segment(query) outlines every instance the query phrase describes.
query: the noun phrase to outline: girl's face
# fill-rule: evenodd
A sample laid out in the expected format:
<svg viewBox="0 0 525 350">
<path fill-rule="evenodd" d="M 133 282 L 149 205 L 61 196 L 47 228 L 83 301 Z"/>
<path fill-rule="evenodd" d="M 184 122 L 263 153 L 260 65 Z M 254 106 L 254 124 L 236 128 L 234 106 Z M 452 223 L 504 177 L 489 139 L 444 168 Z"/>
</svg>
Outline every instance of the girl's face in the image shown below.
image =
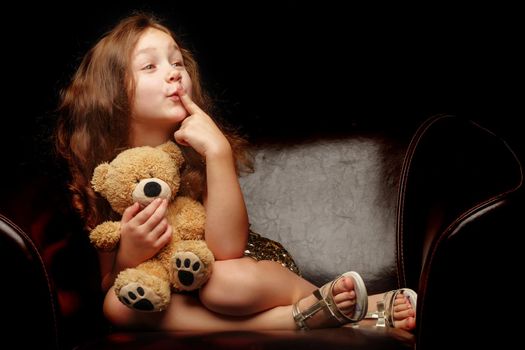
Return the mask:
<svg viewBox="0 0 525 350">
<path fill-rule="evenodd" d="M 177 94 L 177 90 L 181 85 L 191 98 L 192 86 L 191 78 L 185 68 L 181 52 L 172 37 L 161 30 L 149 28 L 142 35 L 138 41 L 132 53 L 131 62 L 131 68 L 135 84 L 134 99 L 132 103 L 132 124 L 139 125 L 148 128 L 157 126 L 164 127 L 168 125 L 172 127 L 177 126 L 188 114 Z"/>
</svg>

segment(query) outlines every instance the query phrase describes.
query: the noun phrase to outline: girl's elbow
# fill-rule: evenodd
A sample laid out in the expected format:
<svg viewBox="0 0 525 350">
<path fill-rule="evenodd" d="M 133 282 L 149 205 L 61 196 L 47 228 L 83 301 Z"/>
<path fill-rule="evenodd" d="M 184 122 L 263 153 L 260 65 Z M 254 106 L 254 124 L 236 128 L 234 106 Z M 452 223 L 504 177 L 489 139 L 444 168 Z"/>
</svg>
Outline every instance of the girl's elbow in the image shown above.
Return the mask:
<svg viewBox="0 0 525 350">
<path fill-rule="evenodd" d="M 219 250 L 214 251 L 212 250 L 213 253 L 216 260 L 225 260 L 236 259 L 240 258 L 244 256 L 245 249 L 245 245 L 241 247 L 233 247 L 223 248 Z"/>
<path fill-rule="evenodd" d="M 236 253 L 220 252 L 222 253 L 214 254 L 215 260 L 226 260 L 237 259 L 243 257 L 244 255 L 243 253 L 241 254 L 234 252 Z"/>
</svg>

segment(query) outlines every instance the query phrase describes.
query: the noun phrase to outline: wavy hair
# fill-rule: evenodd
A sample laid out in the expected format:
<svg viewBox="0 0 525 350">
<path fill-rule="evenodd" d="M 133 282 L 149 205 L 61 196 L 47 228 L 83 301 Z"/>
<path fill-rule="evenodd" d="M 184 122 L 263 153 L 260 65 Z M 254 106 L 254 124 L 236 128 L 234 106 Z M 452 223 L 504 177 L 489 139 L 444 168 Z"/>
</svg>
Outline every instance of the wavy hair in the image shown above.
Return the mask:
<svg viewBox="0 0 525 350">
<path fill-rule="evenodd" d="M 57 154 L 66 161 L 70 174 L 69 188 L 72 195 L 72 204 L 84 220 L 86 229 L 90 230 L 102 221 L 117 218 L 108 203 L 92 190 L 90 181 L 95 167 L 102 162 L 110 161 L 120 152 L 130 147 L 130 125 L 131 103 L 134 93 L 134 83 L 130 69 L 130 64 L 132 52 L 141 35 L 149 28 L 154 28 L 171 35 L 180 46 L 175 34 L 152 15 L 141 13 L 123 19 L 110 31 L 105 34 L 85 55 L 67 87 L 61 91 L 55 140 Z M 201 156 L 190 147 L 181 147 L 186 160 L 182 175 L 181 192 L 200 200 L 205 189 L 205 166 Z M 180 47 L 185 65 L 193 84 L 192 98 L 206 113 L 213 115 L 215 111 L 212 101 L 202 87 L 197 63 L 188 49 Z M 238 166 L 250 169 L 251 165 L 245 149 L 246 141 L 236 133 L 219 125 L 231 143 Z"/>
</svg>

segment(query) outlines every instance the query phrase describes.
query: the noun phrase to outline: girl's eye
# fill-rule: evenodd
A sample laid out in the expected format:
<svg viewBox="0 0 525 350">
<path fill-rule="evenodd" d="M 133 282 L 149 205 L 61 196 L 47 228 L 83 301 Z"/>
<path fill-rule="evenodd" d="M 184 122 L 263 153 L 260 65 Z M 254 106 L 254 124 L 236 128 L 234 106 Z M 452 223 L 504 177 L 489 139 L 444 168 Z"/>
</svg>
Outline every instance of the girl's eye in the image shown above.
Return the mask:
<svg viewBox="0 0 525 350">
<path fill-rule="evenodd" d="M 149 64 L 145 66 L 142 68 L 145 70 L 150 70 L 154 68 L 154 65 L 153 64 Z"/>
<path fill-rule="evenodd" d="M 173 62 L 172 65 L 174 67 L 182 67 L 184 66 L 182 62 L 178 61 L 177 62 Z"/>
</svg>

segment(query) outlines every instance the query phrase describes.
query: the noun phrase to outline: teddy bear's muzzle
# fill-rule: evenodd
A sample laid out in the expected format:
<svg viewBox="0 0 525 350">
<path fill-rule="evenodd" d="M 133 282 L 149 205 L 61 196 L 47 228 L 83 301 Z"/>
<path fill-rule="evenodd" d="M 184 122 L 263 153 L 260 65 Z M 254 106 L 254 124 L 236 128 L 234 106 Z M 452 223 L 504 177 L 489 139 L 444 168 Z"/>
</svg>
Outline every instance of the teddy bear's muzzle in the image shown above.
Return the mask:
<svg viewBox="0 0 525 350">
<path fill-rule="evenodd" d="M 159 198 L 170 199 L 171 195 L 171 191 L 169 185 L 164 181 L 160 179 L 156 178 L 148 178 L 140 181 L 135 188 L 132 194 L 134 202 L 139 202 L 142 206 L 146 206 L 154 200 L 154 199 Z"/>
</svg>

